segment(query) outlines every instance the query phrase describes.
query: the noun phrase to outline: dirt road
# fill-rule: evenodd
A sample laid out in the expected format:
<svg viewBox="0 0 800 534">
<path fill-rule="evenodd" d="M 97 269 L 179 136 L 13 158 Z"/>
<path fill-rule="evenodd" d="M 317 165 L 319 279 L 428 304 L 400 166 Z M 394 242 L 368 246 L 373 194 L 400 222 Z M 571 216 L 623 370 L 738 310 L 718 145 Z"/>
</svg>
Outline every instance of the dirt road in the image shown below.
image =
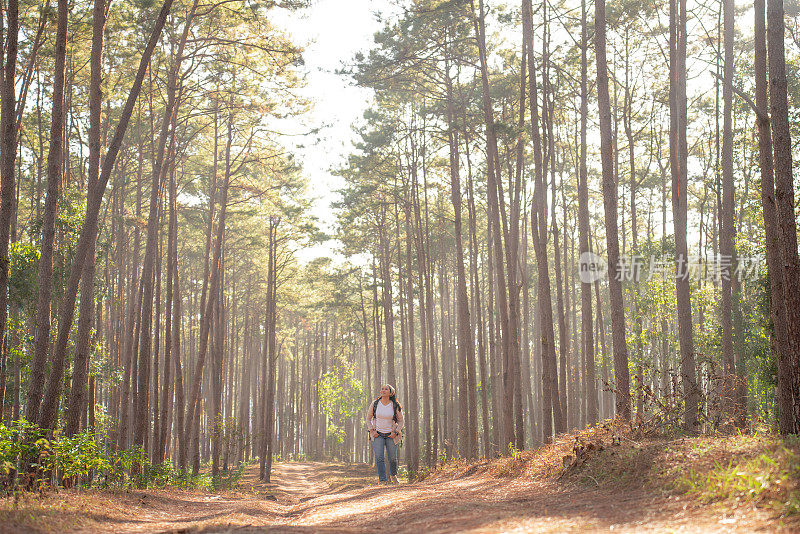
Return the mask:
<svg viewBox="0 0 800 534">
<path fill-rule="evenodd" d="M 555 482 L 467 475 L 458 478 L 392 486 L 374 486 L 373 470 L 367 466 L 349 466 L 307 462 L 275 464 L 272 485 L 259 483 L 256 466 L 249 467 L 238 490 L 215 494 L 180 491 L 87 492 L 80 494 L 65 492 L 47 498 L 51 501 L 40 509 L 39 531 L 103 532 L 226 533 L 363 533 L 385 531 L 416 533 L 563 532 L 609 531 L 620 532 L 746 532 L 775 530 L 780 526 L 764 511 L 746 505 L 732 511 L 730 506 L 716 508 L 683 498 L 652 495 L 642 490 L 626 492 L 570 487 Z M 31 523 L 6 512 L 0 525 L 0 532 L 30 532 Z"/>
</svg>

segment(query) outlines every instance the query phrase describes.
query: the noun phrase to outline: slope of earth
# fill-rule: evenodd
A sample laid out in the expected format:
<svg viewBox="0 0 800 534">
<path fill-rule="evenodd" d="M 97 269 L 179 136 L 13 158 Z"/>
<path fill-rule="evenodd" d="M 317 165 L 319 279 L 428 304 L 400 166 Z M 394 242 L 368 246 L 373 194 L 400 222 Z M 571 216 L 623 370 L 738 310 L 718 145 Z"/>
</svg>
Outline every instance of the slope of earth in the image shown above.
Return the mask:
<svg viewBox="0 0 800 534">
<path fill-rule="evenodd" d="M 384 528 L 400 532 L 571 532 L 600 531 L 713 532 L 796 531 L 798 527 L 798 442 L 783 442 L 768 436 L 636 439 L 632 434 L 620 435 L 603 428 L 562 438 L 556 444 L 502 459 L 472 463 L 449 464 L 430 474 L 425 480 L 398 486 L 376 486 L 371 466 L 304 462 L 275 464 L 272 484 L 259 483 L 257 466 L 249 467 L 239 485 L 232 490 L 213 493 L 172 490 L 67 491 L 0 501 L 0 532 L 92 532 L 253 533 L 370 532 Z"/>
</svg>

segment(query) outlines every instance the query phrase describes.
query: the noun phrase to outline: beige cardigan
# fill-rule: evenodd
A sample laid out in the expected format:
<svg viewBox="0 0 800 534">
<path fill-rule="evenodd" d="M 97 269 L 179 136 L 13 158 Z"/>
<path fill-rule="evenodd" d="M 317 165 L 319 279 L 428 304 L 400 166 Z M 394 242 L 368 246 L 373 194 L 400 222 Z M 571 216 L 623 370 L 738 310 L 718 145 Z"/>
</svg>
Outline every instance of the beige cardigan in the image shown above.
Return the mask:
<svg viewBox="0 0 800 534">
<path fill-rule="evenodd" d="M 404 421 L 403 410 L 397 410 L 397 422 L 393 421 L 392 428 L 397 435 L 393 440 L 398 446 L 402 440 L 400 432 L 404 426 Z M 370 440 L 373 440 L 371 430 L 375 429 L 375 419 L 373 416 L 373 412 L 372 408 L 375 401 L 373 398 L 368 404 L 365 412 L 367 429 L 369 432 Z"/>
</svg>

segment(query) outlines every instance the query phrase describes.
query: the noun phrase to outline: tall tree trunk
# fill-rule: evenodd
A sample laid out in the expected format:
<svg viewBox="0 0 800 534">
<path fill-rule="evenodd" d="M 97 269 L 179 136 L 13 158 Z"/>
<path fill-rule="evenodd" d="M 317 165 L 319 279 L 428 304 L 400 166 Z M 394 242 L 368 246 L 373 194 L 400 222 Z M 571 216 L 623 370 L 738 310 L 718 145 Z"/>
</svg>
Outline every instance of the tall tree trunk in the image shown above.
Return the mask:
<svg viewBox="0 0 800 534">
<path fill-rule="evenodd" d="M 767 35 L 771 123 L 772 124 L 775 191 L 778 221 L 778 232 L 782 257 L 785 306 L 789 340 L 788 353 L 791 357 L 791 379 L 786 380 L 782 387 L 791 388 L 792 402 L 791 424 L 794 433 L 800 432 L 800 263 L 797 250 L 797 232 L 794 208 L 795 202 L 792 163 L 792 149 L 788 113 L 788 105 L 784 42 L 784 13 L 783 0 L 767 0 Z"/>
<path fill-rule="evenodd" d="M 699 394 L 696 384 L 695 362 L 692 329 L 692 314 L 690 294 L 690 280 L 688 268 L 687 221 L 687 162 L 688 156 L 686 136 L 686 13 L 685 0 L 671 0 L 670 7 L 671 36 L 670 59 L 671 74 L 670 89 L 670 131 L 670 167 L 672 175 L 672 197 L 676 255 L 676 303 L 678 320 L 682 383 L 685 400 L 684 427 L 690 431 L 696 431 Z"/>
<path fill-rule="evenodd" d="M 638 227 L 636 197 L 638 185 L 637 181 L 635 151 L 635 142 L 633 130 L 633 96 L 630 84 L 630 63 L 629 36 L 630 30 L 626 27 L 624 38 L 625 48 L 624 68 L 625 72 L 624 80 L 623 113 L 622 122 L 628 145 L 630 208 L 631 248 L 632 254 L 638 254 Z M 635 337 L 634 350 L 634 360 L 636 367 L 636 416 L 643 419 L 645 390 L 644 383 L 644 348 L 642 342 L 642 315 L 639 309 L 639 285 L 638 274 L 634 272 L 630 290 L 631 312 L 634 318 Z"/>
<path fill-rule="evenodd" d="M 422 129 L 423 141 L 421 148 L 422 160 L 423 187 L 425 203 L 424 232 L 420 223 L 420 244 L 422 252 L 422 262 L 425 278 L 427 336 L 429 345 L 429 361 L 432 416 L 432 436 L 431 455 L 434 466 L 438 461 L 438 457 L 440 429 L 445 426 L 439 417 L 440 413 L 440 401 L 441 397 L 439 385 L 439 365 L 436 348 L 436 341 L 434 325 L 434 306 L 432 272 L 434 264 L 431 260 L 430 241 L 430 232 L 428 222 L 430 218 L 427 195 L 428 188 L 427 173 L 427 165 L 425 154 L 424 124 Z M 441 358 L 444 362 L 444 354 Z"/>
<path fill-rule="evenodd" d="M 524 52 L 521 57 L 520 100 L 518 112 L 518 124 L 520 132 L 515 149 L 515 166 L 513 176 L 509 172 L 509 204 L 510 202 L 508 229 L 506 236 L 506 259 L 508 271 L 509 333 L 510 339 L 507 367 L 508 382 L 513 393 L 513 436 L 516 449 L 521 450 L 525 448 L 525 433 L 522 382 L 521 348 L 522 316 L 520 293 L 523 282 L 520 281 L 521 272 L 520 265 L 520 217 L 522 198 L 522 186 L 524 155 L 524 141 L 522 135 L 524 130 L 526 81 L 525 70 L 526 58 Z M 504 195 L 500 193 L 498 197 L 503 214 Z M 521 49 L 524 50 L 524 39 Z"/>
<path fill-rule="evenodd" d="M 538 286 L 538 303 L 541 321 L 540 326 L 543 395 L 542 410 L 542 429 L 544 442 L 550 442 L 553 432 L 560 433 L 566 431 L 564 412 L 559 397 L 559 392 L 553 324 L 553 314 L 550 287 L 550 278 L 546 242 L 547 230 L 544 169 L 542 162 L 542 146 L 538 105 L 538 93 L 533 48 L 533 12 L 530 0 L 523 0 L 523 34 L 527 41 L 525 47 L 528 59 L 531 129 L 533 136 L 534 166 L 534 194 L 531 206 L 531 230 L 537 262 Z"/>
<path fill-rule="evenodd" d="M 414 225 L 416 229 L 414 235 L 416 251 L 418 284 L 420 295 L 419 299 L 420 305 L 419 313 L 420 317 L 420 334 L 422 351 L 423 399 L 423 431 L 425 438 L 425 465 L 429 468 L 433 466 L 436 459 L 432 442 L 432 424 L 435 428 L 435 421 L 432 416 L 433 412 L 433 405 L 436 401 L 432 396 L 430 364 L 434 341 L 428 338 L 428 330 L 425 277 L 425 258 L 422 233 L 423 231 L 419 197 L 419 189 L 416 157 L 411 169 L 412 187 L 411 196 L 414 212 Z M 412 150 L 416 156 L 414 140 L 412 136 Z"/>
<path fill-rule="evenodd" d="M 70 399 L 68 403 L 65 430 L 66 436 L 72 436 L 80 430 L 80 415 L 85 402 L 86 384 L 89 367 L 89 359 L 90 329 L 94 299 L 95 249 L 96 237 L 88 243 L 87 254 L 88 258 L 82 274 L 80 311 Z M 90 60 L 91 67 L 89 93 L 90 120 L 89 133 L 89 149 L 87 197 L 93 196 L 99 177 L 101 141 L 102 77 L 102 58 L 106 20 L 105 0 L 95 0 L 92 15 L 92 46 Z"/>
<path fill-rule="evenodd" d="M 160 225 L 158 242 L 156 254 L 155 275 L 154 273 L 155 293 L 154 299 L 155 303 L 153 333 L 154 331 L 153 347 L 151 393 L 152 403 L 152 436 L 148 449 L 150 453 L 151 461 L 155 461 L 157 450 L 160 446 L 159 441 L 161 432 L 160 427 L 159 381 L 160 371 L 161 321 L 161 307 L 162 303 L 161 290 L 161 282 L 164 245 L 163 225 Z M 159 210 L 163 211 L 164 205 Z"/>
<path fill-rule="evenodd" d="M 488 390 L 489 386 L 486 357 L 486 344 L 484 335 L 483 316 L 481 301 L 481 293 L 478 270 L 478 250 L 476 212 L 474 197 L 474 188 L 471 161 L 469 156 L 470 142 L 465 134 L 465 151 L 468 170 L 468 210 L 469 228 L 470 284 L 473 301 L 473 307 L 475 311 L 478 342 L 478 363 L 481 388 L 481 405 L 482 427 L 484 446 L 484 457 L 489 459 L 491 448 Z M 466 115 L 463 114 L 464 128 L 466 133 Z"/>
<path fill-rule="evenodd" d="M 453 206 L 456 261 L 456 282 L 458 358 L 461 379 L 459 396 L 460 406 L 460 424 L 461 456 L 472 459 L 477 456 L 477 410 L 475 362 L 475 351 L 466 281 L 466 273 L 464 265 L 464 247 L 462 233 L 462 215 L 458 141 L 455 119 L 452 84 L 448 68 L 446 68 L 448 142 L 450 162 L 451 201 Z"/>
<path fill-rule="evenodd" d="M 723 269 L 728 269 L 722 272 L 721 324 L 722 328 L 722 351 L 724 370 L 723 405 L 726 412 L 725 417 L 734 417 L 732 411 L 738 409 L 734 400 L 735 385 L 735 363 L 733 337 L 732 298 L 732 277 L 735 271 L 735 252 L 734 201 L 733 135 L 732 124 L 734 60 L 734 2 L 730 0 L 723 0 L 724 42 L 723 109 L 722 164 L 722 201 L 720 227 L 720 251 Z"/>
<path fill-rule="evenodd" d="M 578 184 L 578 211 L 579 243 L 581 258 L 581 270 L 591 260 L 589 241 L 590 237 L 588 199 L 587 142 L 588 103 L 587 70 L 587 50 L 589 46 L 587 22 L 586 1 L 581 0 L 581 33 L 580 126 L 580 154 Z M 591 279 L 587 278 L 581 282 L 581 329 L 585 354 L 585 378 L 587 401 L 587 424 L 592 425 L 598 422 L 598 403 L 595 374 L 595 355 L 594 350 L 591 284 Z"/>
<path fill-rule="evenodd" d="M 96 240 L 102 198 L 120 149 L 154 49 L 159 38 L 172 4 L 173 0 L 165 0 L 158 15 L 146 46 L 142 54 L 135 78 L 125 103 L 114 133 L 103 160 L 97 185 L 92 195 L 87 201 L 86 212 L 70 270 L 67 285 L 61 300 L 59 327 L 54 353 L 54 360 L 64 362 L 73 318 L 76 298 L 85 263 L 89 255 L 90 243 Z M 29 390 L 29 400 L 27 412 L 28 420 L 36 420 L 41 400 L 41 392 L 44 381 L 43 370 L 47 347 L 40 347 L 46 350 L 41 354 L 35 354 Z M 47 318 L 46 332 L 41 332 L 44 344 L 49 336 L 49 317 Z M 49 269 L 52 273 L 52 251 L 50 251 Z M 66 40 L 66 27 L 64 27 L 64 40 Z M 63 365 L 53 367 L 60 368 L 63 374 Z M 59 84 L 57 75 L 55 89 Z M 51 133 L 51 152 L 53 138 Z M 61 23 L 59 11 L 59 28 Z M 44 290 L 40 284 L 40 291 Z M 64 24 L 66 26 L 66 14 Z"/>
<path fill-rule="evenodd" d="M 164 164 L 167 142 L 176 120 L 180 96 L 178 92 L 178 79 L 180 75 L 185 46 L 199 0 L 194 0 L 184 26 L 181 38 L 167 84 L 168 93 L 167 100 L 158 140 L 157 151 L 153 169 L 146 242 L 141 280 L 145 281 L 142 304 L 139 356 L 139 375 L 138 380 L 139 402 L 136 407 L 135 426 L 135 442 L 138 446 L 144 443 L 144 438 L 147 433 L 149 400 L 148 396 L 151 364 L 152 341 L 151 336 L 153 309 L 153 284 L 149 282 L 154 276 L 153 272 L 156 252 L 161 208 L 161 200 L 167 168 Z"/>
<path fill-rule="evenodd" d="M 565 428 L 570 428 L 570 421 L 567 397 L 568 357 L 570 349 L 568 320 L 565 303 L 566 287 L 562 280 L 561 244 L 559 240 L 556 212 L 557 199 L 556 174 L 556 159 L 553 129 L 553 112 L 555 104 L 548 73 L 549 49 L 549 21 L 547 13 L 547 4 L 542 4 L 544 35 L 542 46 L 542 149 L 544 153 L 544 160 L 541 164 L 542 196 L 540 200 L 540 225 L 546 228 L 547 217 L 543 209 L 547 192 L 546 177 L 549 169 L 551 184 L 551 226 L 553 238 L 554 268 L 556 283 L 556 309 L 559 334 L 558 374 L 558 398 L 565 422 Z M 566 262 L 566 246 L 563 253 Z M 533 56 L 533 47 L 531 42 L 531 56 Z M 546 244 L 547 238 L 543 237 L 542 241 Z M 532 80 L 533 84 L 537 84 L 536 80 Z M 530 28 L 534 27 L 531 21 Z"/>
<path fill-rule="evenodd" d="M 212 446 L 212 476 L 218 475 L 221 448 L 221 443 L 224 429 L 222 408 L 224 354 L 224 341 L 225 337 L 223 311 L 224 287 L 224 279 L 225 275 L 224 258 L 221 257 L 216 267 L 219 271 L 218 275 L 217 296 L 211 320 L 214 322 L 212 354 L 211 391 L 212 400 L 211 404 Z M 225 148 L 225 171 L 225 183 L 229 184 L 231 173 L 231 148 L 233 141 L 233 104 L 231 101 L 227 127 L 227 138 Z M 221 251 L 224 251 L 224 234 L 220 234 L 217 238 L 223 240 Z"/>
<path fill-rule="evenodd" d="M 444 276 L 446 257 L 444 251 L 440 250 L 442 256 L 438 262 L 432 260 L 430 268 L 437 271 L 438 279 L 439 307 L 439 332 L 441 344 L 441 372 L 442 380 L 441 411 L 443 427 L 442 436 L 446 457 L 454 457 L 456 453 L 457 438 L 452 431 L 454 422 L 457 420 L 458 416 L 452 406 L 454 399 L 451 392 L 456 390 L 451 370 L 452 350 L 452 341 L 449 312 L 451 306 L 449 288 L 449 280 L 445 283 Z"/>
<path fill-rule="evenodd" d="M 212 444 L 212 476 L 218 476 L 224 428 L 224 422 L 222 410 L 223 366 L 224 366 L 223 353 L 225 333 L 224 329 L 223 308 L 225 273 L 224 257 L 219 265 L 220 273 L 220 282 L 212 320 L 213 321 L 211 374 L 210 380 L 211 384 L 211 399 L 209 415 L 210 429 Z"/>
<path fill-rule="evenodd" d="M 408 346 L 409 350 L 408 359 L 408 382 L 409 396 L 407 400 L 408 412 L 414 418 L 408 422 L 406 432 L 409 437 L 409 448 L 406 458 L 412 479 L 417 476 L 419 469 L 419 432 L 418 423 L 419 419 L 418 400 L 418 392 L 414 319 L 414 291 L 412 271 L 412 243 L 413 239 L 411 205 L 407 200 L 405 207 L 406 255 L 407 274 L 406 285 L 408 296 L 407 300 L 408 314 Z"/>
<path fill-rule="evenodd" d="M 613 346 L 617 413 L 625 419 L 629 420 L 631 415 L 630 398 L 630 383 L 628 367 L 628 356 L 625 333 L 624 297 L 622 291 L 621 281 L 618 276 L 620 260 L 617 217 L 618 207 L 617 178 L 614 174 L 614 160 L 610 102 L 608 83 L 608 67 L 606 53 L 606 7 L 605 0 L 595 0 L 595 48 L 596 54 L 598 99 L 601 145 L 602 189 L 603 193 L 608 261 Z"/>
<path fill-rule="evenodd" d="M 401 343 L 401 360 L 403 383 L 403 398 L 410 402 L 411 398 L 409 379 L 409 365 L 408 361 L 409 343 L 409 337 L 413 335 L 413 318 L 407 319 L 407 302 L 408 296 L 406 292 L 407 279 L 410 275 L 406 276 L 403 269 L 404 258 L 403 251 L 403 242 L 400 234 L 399 201 L 395 201 L 394 205 L 395 219 L 395 239 L 397 247 L 398 282 L 398 291 Z M 345 450 L 349 445 L 349 433 L 350 425 L 345 422 Z M 417 415 L 406 412 L 406 425 L 411 424 L 413 416 Z M 410 465 L 409 453 L 404 454 L 406 463 Z M 406 190 L 405 177 L 403 177 L 403 190 Z M 336 333 L 336 324 L 334 324 L 334 340 Z M 355 358 L 355 348 L 353 348 L 353 355 Z M 395 387 L 399 390 L 399 384 Z"/>
<path fill-rule="evenodd" d="M 487 304 L 486 308 L 488 333 L 488 365 L 487 372 L 490 376 L 489 380 L 492 396 L 492 438 L 491 449 L 495 454 L 499 454 L 499 445 L 501 441 L 500 432 L 501 421 L 500 410 L 500 388 L 497 353 L 498 345 L 498 327 L 496 319 L 497 313 L 495 302 L 495 290 L 494 263 L 491 259 L 493 247 L 493 233 L 487 229 L 486 248 L 486 257 L 483 262 L 487 267 L 485 287 L 487 294 Z"/>
<path fill-rule="evenodd" d="M 500 168 L 493 110 L 490 91 L 485 34 L 485 13 L 483 0 L 479 0 L 477 13 L 474 17 L 474 27 L 479 54 L 482 92 L 482 106 L 486 131 L 487 147 L 487 165 L 488 197 L 490 224 L 494 234 L 493 245 L 497 284 L 497 293 L 502 339 L 503 356 L 510 354 L 511 348 L 509 313 L 509 307 L 502 240 L 503 232 L 501 227 L 498 201 L 499 195 Z M 505 453 L 509 444 L 514 441 L 512 391 L 504 391 L 507 401 L 503 403 L 501 449 Z M 473 14 L 475 12 L 474 0 L 471 0 Z"/>
<path fill-rule="evenodd" d="M 531 337 L 532 333 L 530 291 L 528 282 L 530 278 L 528 255 L 529 242 L 528 235 L 528 222 L 527 207 L 524 213 L 522 223 L 523 234 L 521 241 L 522 245 L 520 267 L 520 276 L 522 281 L 523 303 L 522 321 L 523 333 L 522 339 L 520 379 L 524 405 L 527 411 L 527 421 L 533 445 L 537 447 L 540 443 L 538 428 L 536 421 L 536 414 L 533 390 L 531 380 L 532 373 L 531 360 Z M 522 203 L 525 207 L 527 203 L 523 198 Z"/>
<path fill-rule="evenodd" d="M 380 262 L 382 281 L 382 299 L 385 331 L 386 339 L 387 380 L 396 388 L 395 359 L 394 331 L 393 294 L 391 282 L 391 267 L 392 257 L 389 239 L 385 226 L 386 222 L 385 212 L 382 220 L 379 224 L 378 232 L 379 236 L 379 244 L 381 248 L 381 255 Z"/>
<path fill-rule="evenodd" d="M 559 402 L 567 420 L 570 421 L 567 398 L 568 353 L 570 349 L 569 337 L 565 305 L 566 287 L 562 280 L 562 268 L 561 249 L 556 218 L 556 184 L 554 179 L 552 184 L 551 219 L 551 226 L 553 238 L 554 260 L 556 284 L 556 294 L 557 320 L 559 332 L 559 368 L 558 381 L 559 391 Z M 564 258 L 566 261 L 566 249 L 564 249 Z M 551 176 L 555 179 L 555 173 Z"/>
<path fill-rule="evenodd" d="M 769 116 L 767 115 L 768 101 L 765 0 L 754 0 L 754 54 L 755 100 L 757 111 L 757 118 L 759 150 L 759 164 L 761 175 L 761 203 L 764 222 L 766 259 L 768 267 L 770 290 L 770 310 L 773 329 L 773 350 L 778 369 L 776 397 L 777 401 L 779 429 L 782 436 L 793 432 L 792 392 L 791 385 L 792 372 L 785 304 L 782 251 L 780 247 L 776 210 L 772 146 Z"/>
<path fill-rule="evenodd" d="M 365 374 L 367 385 L 367 390 L 371 396 L 373 390 L 370 352 L 369 331 L 369 323 L 367 322 L 366 309 L 363 292 L 364 292 L 363 283 L 363 270 L 359 275 L 359 287 L 360 305 L 362 325 L 362 330 L 364 345 L 365 357 Z"/>
<path fill-rule="evenodd" d="M 47 164 L 47 193 L 43 215 L 38 280 L 37 318 L 34 339 L 34 354 L 31 366 L 26 413 L 26 419 L 31 422 L 38 422 L 44 427 L 50 426 L 40 423 L 54 421 L 56 413 L 40 413 L 45 381 L 45 372 L 50 342 L 52 278 L 53 274 L 53 255 L 55 232 L 55 221 L 60 185 L 65 143 L 64 135 L 65 113 L 64 104 L 66 65 L 66 50 L 68 15 L 68 0 L 58 0 L 58 22 L 55 43 L 55 59 L 50 138 L 50 147 Z M 60 384 L 62 376 L 57 376 L 55 381 Z"/>
<path fill-rule="evenodd" d="M 169 437 L 168 422 L 173 395 L 172 369 L 174 365 L 173 359 L 177 360 L 180 355 L 173 351 L 173 346 L 177 341 L 176 337 L 180 334 L 173 328 L 173 309 L 175 298 L 175 291 L 176 277 L 173 273 L 173 269 L 177 272 L 177 187 L 175 166 L 173 163 L 170 168 L 169 195 L 169 213 L 167 251 L 167 283 L 166 294 L 165 327 L 164 382 L 161 393 L 160 434 L 156 440 L 155 457 L 154 464 L 163 463 L 166 457 Z"/>
<path fill-rule="evenodd" d="M 218 294 L 220 271 L 219 267 L 221 260 L 222 244 L 225 233 L 228 193 L 230 177 L 226 174 L 222 187 L 222 198 L 220 204 L 220 211 L 213 260 L 210 268 L 211 276 L 209 292 L 201 320 L 200 329 L 200 345 L 195 366 L 192 385 L 187 408 L 186 426 L 184 432 L 188 435 L 192 430 L 196 430 L 199 426 L 199 402 L 205 360 L 208 350 L 211 317 Z"/>
<path fill-rule="evenodd" d="M 380 315 L 378 304 L 377 289 L 377 270 L 375 262 L 375 256 L 373 253 L 372 257 L 373 291 L 373 328 L 375 340 L 375 358 L 374 369 L 375 387 L 378 388 L 382 386 L 382 341 Z"/>
<path fill-rule="evenodd" d="M 280 223 L 280 218 L 271 218 L 269 228 L 269 257 L 267 295 L 267 325 L 266 332 L 268 337 L 265 341 L 265 352 L 268 356 L 269 374 L 265 385 L 266 391 L 266 422 L 264 432 L 264 444 L 262 448 L 264 460 L 262 460 L 262 478 L 268 483 L 270 482 L 273 450 L 273 443 L 275 408 L 275 390 L 276 368 L 278 361 L 276 342 L 277 305 L 276 301 L 277 295 L 277 230 Z"/>
<path fill-rule="evenodd" d="M 8 355 L 7 344 L 8 292 L 9 251 L 12 221 L 15 213 L 15 204 L 14 191 L 16 187 L 14 169 L 17 150 L 17 130 L 15 116 L 16 97 L 15 90 L 18 46 L 19 20 L 18 22 L 19 9 L 18 0 L 8 0 L 6 11 L 8 26 L 6 30 L 5 50 L 6 54 L 0 97 L 0 353 L 0 365 L 4 371 L 0 375 L 0 418 L 5 404 L 5 394 L 6 370 Z M 15 369 L 19 366 L 15 355 Z"/>
</svg>

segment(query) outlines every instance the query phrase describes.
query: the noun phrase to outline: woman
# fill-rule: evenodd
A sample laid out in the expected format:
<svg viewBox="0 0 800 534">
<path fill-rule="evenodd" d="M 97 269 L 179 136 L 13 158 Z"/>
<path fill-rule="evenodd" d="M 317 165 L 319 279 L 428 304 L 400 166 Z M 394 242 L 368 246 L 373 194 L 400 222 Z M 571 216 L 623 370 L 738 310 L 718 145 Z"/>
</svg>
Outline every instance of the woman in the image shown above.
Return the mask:
<svg viewBox="0 0 800 534">
<path fill-rule="evenodd" d="M 368 405 L 366 412 L 367 427 L 370 433 L 380 484 L 390 483 L 397 484 L 397 445 L 401 438 L 401 431 L 404 425 L 402 407 L 397 400 L 394 387 L 389 384 L 382 386 L 379 396 Z M 390 472 L 390 478 L 387 479 L 384 450 L 388 456 Z"/>
</svg>

